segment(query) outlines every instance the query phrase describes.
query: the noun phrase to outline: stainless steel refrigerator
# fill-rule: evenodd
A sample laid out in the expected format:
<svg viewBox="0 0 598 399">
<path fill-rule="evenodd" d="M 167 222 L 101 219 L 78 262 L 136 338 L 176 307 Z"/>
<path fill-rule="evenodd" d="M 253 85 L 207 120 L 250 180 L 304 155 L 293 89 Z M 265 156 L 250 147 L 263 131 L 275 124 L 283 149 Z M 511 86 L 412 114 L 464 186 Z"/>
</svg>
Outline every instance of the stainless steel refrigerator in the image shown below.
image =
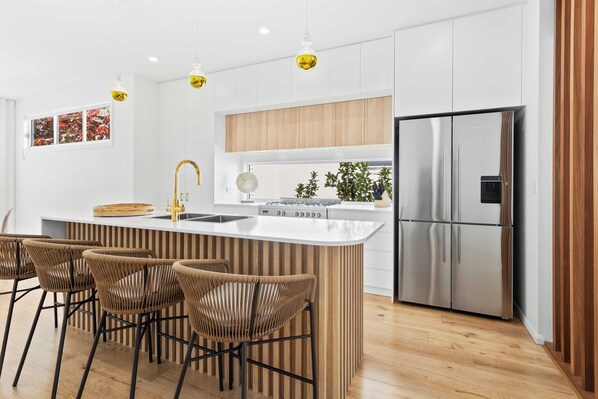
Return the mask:
<svg viewBox="0 0 598 399">
<path fill-rule="evenodd" d="M 400 120 L 398 126 L 398 193 L 398 283 L 398 300 L 455 309 L 510 319 L 513 311 L 512 290 L 513 244 L 513 160 L 514 111 L 507 111 L 418 119 Z"/>
</svg>

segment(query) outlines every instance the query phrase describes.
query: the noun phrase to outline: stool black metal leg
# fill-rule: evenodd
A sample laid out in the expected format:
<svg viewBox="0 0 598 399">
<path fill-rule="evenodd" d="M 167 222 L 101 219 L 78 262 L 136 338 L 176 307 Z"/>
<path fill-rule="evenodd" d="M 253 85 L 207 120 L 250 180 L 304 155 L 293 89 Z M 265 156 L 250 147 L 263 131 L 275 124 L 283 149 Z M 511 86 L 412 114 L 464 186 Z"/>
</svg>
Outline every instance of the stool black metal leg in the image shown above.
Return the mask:
<svg viewBox="0 0 598 399">
<path fill-rule="evenodd" d="M 64 310 L 63 322 L 62 325 L 58 351 L 56 365 L 54 375 L 54 379 L 51 397 L 52 399 L 56 398 L 62 359 L 67 328 L 70 309 L 70 305 L 72 293 L 68 292 L 66 295 Z"/>
<path fill-rule="evenodd" d="M 92 302 L 92 330 L 94 335 L 94 337 L 97 331 L 97 313 L 96 294 L 96 290 L 94 289 L 92 293 L 91 304 Z"/>
<path fill-rule="evenodd" d="M 220 353 L 217 360 L 218 362 L 218 369 L 219 387 L 220 391 L 224 391 L 223 370 L 223 355 Z M 217 345 L 217 350 L 218 352 L 222 352 L 222 343 L 218 342 Z"/>
<path fill-rule="evenodd" d="M 46 291 L 42 291 L 42 293 L 36 313 L 34 317 L 33 321 L 26 344 L 14 379 L 12 386 L 15 387 L 17 386 L 28 352 L 38 321 L 42 310 L 47 293 Z"/>
<path fill-rule="evenodd" d="M 187 369 L 189 365 L 192 354 L 193 348 L 197 335 L 195 332 L 193 332 L 189 342 L 189 344 L 182 368 L 178 383 L 175 392 L 174 399 L 178 399 L 180 395 L 184 381 Z"/>
<path fill-rule="evenodd" d="M 13 282 L 13 286 L 11 294 L 8 312 L 2 344 L 2 347 L 0 355 L 0 375 L 1 375 L 7 347 L 8 340 L 11 324 L 12 318 L 18 286 L 18 281 L 16 278 Z"/>
<path fill-rule="evenodd" d="M 137 318 L 136 335 L 135 345 L 134 352 L 133 366 L 131 378 L 130 394 L 129 397 L 131 399 L 135 398 L 135 393 L 137 373 L 139 355 L 141 343 L 143 332 L 143 315 L 139 314 Z"/>
<path fill-rule="evenodd" d="M 147 318 L 146 330 L 147 334 L 146 339 L 148 349 L 149 361 L 151 363 L 153 363 L 153 344 L 151 328 L 152 328 L 152 315 L 148 313 Z"/>
<path fill-rule="evenodd" d="M 242 343 L 240 351 L 241 369 L 241 387 L 242 385 L 241 398 L 246 399 L 248 391 L 247 380 L 247 343 Z"/>
<path fill-rule="evenodd" d="M 54 312 L 53 310 L 54 316 L 54 324 L 55 328 L 58 328 L 58 308 L 57 304 L 58 302 L 57 298 L 57 294 L 55 291 L 53 294 L 53 298 Z"/>
<path fill-rule="evenodd" d="M 157 344 L 156 342 L 157 362 L 159 364 L 161 364 L 161 356 L 162 352 L 161 343 L 161 338 L 160 334 L 161 332 L 160 328 L 161 324 L 160 317 L 160 311 L 156 311 L 155 313 L 156 323 L 156 338 Z"/>
<path fill-rule="evenodd" d="M 311 349 L 312 365 L 313 395 L 313 399 L 318 399 L 318 382 L 317 384 L 318 379 L 317 360 L 316 342 L 315 335 L 315 323 L 314 321 L 315 317 L 314 313 L 313 304 L 311 304 L 309 308 L 310 320 L 310 333 Z"/>
<path fill-rule="evenodd" d="M 77 395 L 77 399 L 81 399 L 84 389 L 96 351 L 100 336 L 106 328 L 106 322 L 107 312 L 103 310 L 100 322 L 99 329 L 94 336 L 94 340 L 82 379 L 80 385 Z"/>
<path fill-rule="evenodd" d="M 229 390 L 233 390 L 234 378 L 234 365 L 233 361 L 234 359 L 232 350 L 228 355 L 229 357 Z M 233 350 L 234 345 L 235 344 L 231 343 L 230 342 L 229 349 Z"/>
</svg>

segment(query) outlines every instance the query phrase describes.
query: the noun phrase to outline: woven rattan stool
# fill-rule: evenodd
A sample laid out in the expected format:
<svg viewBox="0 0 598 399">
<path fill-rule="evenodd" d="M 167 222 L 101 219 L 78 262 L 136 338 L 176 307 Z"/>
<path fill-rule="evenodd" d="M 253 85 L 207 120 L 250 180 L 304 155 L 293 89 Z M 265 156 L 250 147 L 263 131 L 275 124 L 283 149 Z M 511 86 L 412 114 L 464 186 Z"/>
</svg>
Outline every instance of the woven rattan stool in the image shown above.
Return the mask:
<svg viewBox="0 0 598 399">
<path fill-rule="evenodd" d="M 144 334 L 148 334 L 150 362 L 152 359 L 152 350 L 151 325 L 156 324 L 157 352 L 158 363 L 161 361 L 161 352 L 160 337 L 177 338 L 160 332 L 159 326 L 162 321 L 186 318 L 186 316 L 160 317 L 160 311 L 184 300 L 183 292 L 171 267 L 176 260 L 162 259 L 155 259 L 152 251 L 141 249 L 106 248 L 86 251 L 83 255 L 87 262 L 95 279 L 102 309 L 101 321 L 93 343 L 77 397 L 81 398 L 101 334 L 131 328 L 136 328 L 134 352 L 130 390 L 130 398 L 135 398 L 136 379 L 140 347 Z M 123 326 L 110 329 L 106 328 L 106 317 L 124 322 Z M 131 323 L 116 317 L 118 315 L 137 315 L 137 323 Z"/>
<path fill-rule="evenodd" d="M 241 373 L 242 399 L 247 398 L 247 364 L 249 363 L 313 385 L 313 397 L 317 399 L 317 381 L 316 346 L 314 330 L 314 303 L 316 283 L 316 277 L 311 274 L 272 277 L 230 274 L 215 271 L 214 261 L 179 261 L 173 267 L 185 295 L 185 300 L 189 314 L 189 321 L 193 332 L 175 394 L 175 398 L 179 398 L 188 365 L 193 361 L 213 356 L 219 356 L 229 353 L 230 369 L 229 389 L 232 389 L 232 357 L 240 358 Z M 311 379 L 247 358 L 247 346 L 267 344 L 294 339 L 311 339 L 312 377 Z M 280 329 L 304 310 L 310 313 L 310 334 L 270 339 L 260 339 Z M 192 358 L 192 350 L 197 347 L 194 343 L 198 335 L 216 342 L 220 345 L 217 351 L 209 351 L 207 354 Z M 227 351 L 220 349 L 225 342 L 232 345 Z"/>
<path fill-rule="evenodd" d="M 99 242 L 94 241 L 41 239 L 25 239 L 23 244 L 33 261 L 40 285 L 43 291 L 32 325 L 20 362 L 13 384 L 13 388 L 17 386 L 37 324 L 42 310 L 64 307 L 59 346 L 56 363 L 51 398 L 56 398 L 67 327 L 69 318 L 86 303 L 92 303 L 92 314 L 95 333 L 96 311 L 96 296 L 94 280 L 81 253 L 87 249 L 102 246 Z M 44 300 L 48 292 L 64 294 L 65 298 L 64 304 L 56 304 L 45 307 Z M 72 302 L 72 296 L 77 293 L 91 289 L 92 291 L 88 298 L 77 302 Z"/>
<path fill-rule="evenodd" d="M 30 292 L 39 288 L 39 284 L 33 287 L 19 289 L 18 286 L 20 282 L 36 277 L 36 272 L 32 261 L 28 253 L 22 244 L 23 240 L 30 238 L 51 238 L 47 236 L 33 235 L 5 234 L 0 234 L 0 280 L 13 280 L 13 286 L 11 291 L 5 292 L 1 292 L 0 295 L 11 295 L 0 354 L 0 375 L 1 375 L 4 362 L 13 313 L 15 304 L 22 298 Z M 55 327 L 57 327 L 57 312 L 55 312 Z M 57 302 L 56 295 L 53 302 Z"/>
</svg>

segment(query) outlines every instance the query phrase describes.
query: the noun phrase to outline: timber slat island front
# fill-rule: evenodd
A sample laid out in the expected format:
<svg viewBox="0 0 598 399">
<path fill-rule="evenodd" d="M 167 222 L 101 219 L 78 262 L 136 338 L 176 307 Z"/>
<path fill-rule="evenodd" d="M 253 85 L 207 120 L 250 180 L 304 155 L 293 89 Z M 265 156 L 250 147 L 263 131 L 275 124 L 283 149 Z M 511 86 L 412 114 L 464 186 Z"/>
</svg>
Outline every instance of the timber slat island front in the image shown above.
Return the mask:
<svg viewBox="0 0 598 399">
<path fill-rule="evenodd" d="M 311 272 L 317 276 L 316 323 L 319 389 L 319 397 L 329 399 L 344 398 L 354 375 L 361 362 L 363 351 L 363 243 L 372 237 L 384 224 L 372 222 L 259 217 L 218 224 L 206 222 L 188 221 L 174 222 L 149 217 L 105 218 L 83 217 L 42 217 L 42 232 L 56 238 L 97 240 L 105 246 L 153 249 L 158 257 L 178 259 L 226 259 L 230 261 L 233 273 L 264 275 L 287 275 Z M 311 379 L 311 357 L 308 340 L 282 342 L 250 348 L 248 357 Z M 249 386 L 252 391 L 276 398 L 312 398 L 311 386 L 273 372 L 250 365 L 248 369 Z M 163 359 L 182 364 L 186 348 L 185 344 L 162 338 Z M 309 332 L 309 315 L 305 312 L 271 337 L 285 336 Z M 192 332 L 186 320 L 163 321 L 161 331 L 188 340 Z M 109 335 L 109 340 L 133 347 L 134 330 L 123 330 Z M 80 312 L 73 318 L 72 327 L 92 333 L 91 316 Z M 192 363 L 192 369 L 216 376 L 216 358 Z M 187 314 L 184 305 L 180 304 L 163 311 L 163 317 Z M 212 347 L 216 345 L 200 338 L 200 344 Z M 228 362 L 224 361 L 225 378 L 229 378 Z M 238 363 L 235 362 L 235 383 L 238 382 Z M 107 328 L 116 327 L 116 322 L 111 321 Z"/>
</svg>

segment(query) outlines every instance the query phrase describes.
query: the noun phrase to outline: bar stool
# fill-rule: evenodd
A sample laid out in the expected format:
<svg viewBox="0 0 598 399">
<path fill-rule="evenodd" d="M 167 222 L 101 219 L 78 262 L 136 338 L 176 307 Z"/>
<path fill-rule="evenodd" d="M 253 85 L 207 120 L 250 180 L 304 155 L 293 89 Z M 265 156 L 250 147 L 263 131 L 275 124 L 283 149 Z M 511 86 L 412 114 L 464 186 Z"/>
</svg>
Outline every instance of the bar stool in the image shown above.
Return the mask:
<svg viewBox="0 0 598 399">
<path fill-rule="evenodd" d="M 11 323 L 15 304 L 22 298 L 30 292 L 39 288 L 39 285 L 33 287 L 20 289 L 18 287 L 19 283 L 37 276 L 33 262 L 28 253 L 22 244 L 23 240 L 30 238 L 51 238 L 47 236 L 37 235 L 5 234 L 0 234 L 0 280 L 13 280 L 13 286 L 11 291 L 5 292 L 1 292 L 0 295 L 4 295 L 11 294 L 0 355 L 0 375 L 1 375 L 6 352 Z M 57 310 L 54 314 L 55 327 L 57 327 Z M 54 301 L 56 303 L 57 299 L 55 294 Z"/>
<path fill-rule="evenodd" d="M 316 282 L 316 277 L 311 274 L 273 277 L 229 274 L 201 269 L 205 267 L 205 261 L 194 261 L 186 260 L 175 263 L 173 267 L 184 293 L 191 327 L 193 331 L 175 394 L 174 399 L 179 397 L 185 377 L 186 371 L 191 361 L 203 359 L 228 353 L 230 362 L 229 389 L 232 389 L 232 356 L 240 358 L 241 371 L 242 399 L 247 398 L 247 364 L 250 363 L 301 381 L 313 385 L 313 398 L 317 399 L 317 379 L 316 346 L 314 327 L 314 305 Z M 267 344 L 296 339 L 311 339 L 312 380 L 246 357 L 248 346 Z M 303 310 L 310 313 L 310 334 L 269 339 L 260 339 L 282 328 Z M 193 358 L 191 356 L 197 334 L 220 344 L 218 350 Z M 241 344 L 226 350 L 221 349 L 222 343 Z M 207 269 L 215 269 L 209 263 Z"/>
<path fill-rule="evenodd" d="M 51 398 L 56 398 L 57 391 L 67 327 L 69 318 L 78 310 L 92 315 L 94 334 L 96 330 L 96 294 L 94 280 L 82 255 L 84 250 L 102 246 L 99 242 L 91 241 L 60 239 L 25 239 L 23 244 L 33 261 L 41 287 L 43 291 L 12 387 L 17 386 L 39 318 L 41 311 L 47 309 L 55 309 L 60 306 L 64 306 L 64 311 L 52 390 Z M 44 307 L 45 296 L 48 292 L 65 294 L 64 304 L 55 304 L 54 306 Z M 89 297 L 80 301 L 72 302 L 73 294 L 92 289 Z M 92 312 L 80 310 L 80 307 L 88 302 L 92 304 Z"/>
<path fill-rule="evenodd" d="M 141 249 L 114 248 L 86 250 L 83 255 L 87 262 L 95 279 L 102 309 L 102 313 L 99 328 L 95 335 L 94 340 L 78 392 L 77 398 L 81 398 L 101 334 L 131 328 L 136 328 L 130 391 L 130 398 L 135 398 L 135 392 L 140 345 L 144 335 L 148 333 L 150 363 L 152 359 L 152 350 L 151 325 L 156 322 L 157 350 L 158 363 L 161 359 L 160 336 L 176 338 L 160 332 L 159 325 L 160 321 L 182 319 L 188 316 L 179 316 L 160 318 L 159 311 L 184 301 L 184 296 L 171 266 L 177 260 L 165 259 L 155 259 L 152 251 Z M 106 317 L 124 322 L 124 326 L 106 329 Z M 137 323 L 131 323 L 119 318 L 115 315 L 137 315 Z"/>
</svg>

